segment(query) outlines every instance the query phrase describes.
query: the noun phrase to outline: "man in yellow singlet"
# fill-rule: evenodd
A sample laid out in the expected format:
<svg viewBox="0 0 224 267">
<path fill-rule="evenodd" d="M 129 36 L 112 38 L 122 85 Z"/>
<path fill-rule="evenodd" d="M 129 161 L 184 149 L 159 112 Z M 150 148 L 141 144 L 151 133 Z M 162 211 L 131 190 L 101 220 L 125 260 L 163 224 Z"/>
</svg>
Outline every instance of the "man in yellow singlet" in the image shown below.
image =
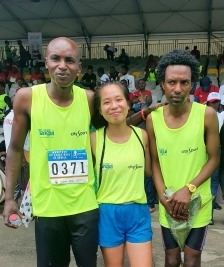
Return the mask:
<svg viewBox="0 0 224 267">
<path fill-rule="evenodd" d="M 7 180 L 4 213 L 4 220 L 6 227 L 17 228 L 9 222 L 10 215 L 17 214 L 23 218 L 13 198 L 14 187 L 21 167 L 25 137 L 30 131 L 30 183 L 33 211 L 35 218 L 35 230 L 37 257 L 37 266 L 68 267 L 70 260 L 70 248 L 71 246 L 78 267 L 96 267 L 96 256 L 98 244 L 98 207 L 94 187 L 94 176 L 90 145 L 89 130 L 90 123 L 93 112 L 93 92 L 89 90 L 84 90 L 72 85 L 81 69 L 80 58 L 77 44 L 68 38 L 61 37 L 53 40 L 48 44 L 45 63 L 52 81 L 48 84 L 42 84 L 31 87 L 20 89 L 16 95 L 14 102 L 14 119 L 10 144 L 8 149 L 6 173 Z M 129 118 L 128 123 L 136 125 L 142 122 L 141 112 Z M 149 108 L 144 111 L 143 118 L 150 112 Z"/>
<path fill-rule="evenodd" d="M 152 160 L 152 167 L 153 177 L 160 201 L 159 218 L 162 230 L 163 241 L 165 252 L 165 267 L 179 267 L 181 262 L 181 257 L 180 248 L 171 233 L 167 219 L 167 213 L 177 221 L 185 221 L 189 219 L 188 208 L 189 203 L 193 194 L 198 192 L 201 196 L 202 202 L 201 208 L 197 213 L 193 222 L 193 226 L 185 242 L 184 253 L 184 267 L 201 267 L 201 254 L 206 237 L 207 227 L 211 218 L 211 209 L 212 199 L 210 187 L 210 177 L 219 164 L 219 137 L 217 115 L 213 109 L 197 103 L 192 103 L 186 101 L 194 82 L 198 81 L 198 63 L 196 59 L 186 51 L 179 50 L 175 50 L 163 56 L 158 65 L 157 77 L 165 92 L 168 103 L 169 104 L 154 111 L 147 117 L 146 124 L 150 142 L 150 149 Z M 175 193 L 168 199 L 164 196 L 165 188 L 173 187 Z"/>
</svg>

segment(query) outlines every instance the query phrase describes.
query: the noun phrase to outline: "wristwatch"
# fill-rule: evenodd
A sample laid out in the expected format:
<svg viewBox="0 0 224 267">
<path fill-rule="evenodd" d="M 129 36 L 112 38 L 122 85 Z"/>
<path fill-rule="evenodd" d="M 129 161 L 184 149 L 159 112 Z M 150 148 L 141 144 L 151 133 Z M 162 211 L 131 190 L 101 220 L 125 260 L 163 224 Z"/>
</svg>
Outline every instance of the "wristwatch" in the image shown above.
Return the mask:
<svg viewBox="0 0 224 267">
<path fill-rule="evenodd" d="M 188 183 L 186 185 L 191 193 L 194 193 L 196 191 L 197 187 L 195 185 Z"/>
</svg>

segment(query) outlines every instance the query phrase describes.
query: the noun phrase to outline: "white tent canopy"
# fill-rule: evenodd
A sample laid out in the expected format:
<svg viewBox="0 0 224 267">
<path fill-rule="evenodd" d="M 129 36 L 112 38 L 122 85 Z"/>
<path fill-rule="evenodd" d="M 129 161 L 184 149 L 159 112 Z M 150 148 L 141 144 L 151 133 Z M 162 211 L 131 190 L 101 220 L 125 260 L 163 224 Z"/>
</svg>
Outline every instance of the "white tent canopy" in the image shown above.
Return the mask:
<svg viewBox="0 0 224 267">
<path fill-rule="evenodd" d="M 8 40 L 27 39 L 27 32 L 42 32 L 43 38 L 52 38 L 60 36 L 75 37 L 81 37 L 86 36 L 87 40 L 100 36 L 123 35 L 137 35 L 141 34 L 148 35 L 171 33 L 191 33 L 224 32 L 224 22 L 223 18 L 224 6 L 224 1 L 220 0 L 116 0 L 39 0 L 0 0 L 0 40 Z"/>
</svg>

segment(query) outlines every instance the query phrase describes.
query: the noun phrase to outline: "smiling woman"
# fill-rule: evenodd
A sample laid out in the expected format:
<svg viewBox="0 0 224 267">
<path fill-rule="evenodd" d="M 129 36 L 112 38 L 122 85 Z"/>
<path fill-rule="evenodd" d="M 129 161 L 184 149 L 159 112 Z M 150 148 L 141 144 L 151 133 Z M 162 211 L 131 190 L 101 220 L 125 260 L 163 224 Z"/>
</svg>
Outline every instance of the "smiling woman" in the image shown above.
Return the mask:
<svg viewBox="0 0 224 267">
<path fill-rule="evenodd" d="M 151 172 L 149 151 L 148 148 L 148 138 L 146 133 L 143 129 L 127 126 L 126 119 L 130 107 L 129 92 L 123 85 L 118 82 L 113 83 L 105 84 L 96 90 L 95 97 L 95 107 L 99 113 L 104 119 L 104 127 L 99 128 L 96 132 L 91 133 L 91 143 L 93 156 L 95 159 L 95 170 L 97 177 L 98 190 L 97 199 L 100 209 L 99 232 L 99 244 L 102 250 L 105 266 L 117 266 L 122 267 L 124 258 L 124 246 L 126 246 L 131 266 L 152 267 L 152 249 L 151 244 L 152 236 L 150 212 L 147 205 L 144 187 L 144 173 L 150 176 Z"/>
</svg>

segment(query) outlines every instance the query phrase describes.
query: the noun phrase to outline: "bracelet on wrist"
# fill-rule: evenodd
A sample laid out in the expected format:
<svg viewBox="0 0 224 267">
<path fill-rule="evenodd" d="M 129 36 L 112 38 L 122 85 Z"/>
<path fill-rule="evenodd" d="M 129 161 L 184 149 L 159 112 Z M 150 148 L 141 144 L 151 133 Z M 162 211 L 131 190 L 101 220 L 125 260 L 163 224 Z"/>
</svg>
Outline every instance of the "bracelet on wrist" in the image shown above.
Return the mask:
<svg viewBox="0 0 224 267">
<path fill-rule="evenodd" d="M 142 109 L 141 112 L 141 116 L 144 121 L 146 120 L 145 114 L 144 113 L 145 109 Z"/>
</svg>

